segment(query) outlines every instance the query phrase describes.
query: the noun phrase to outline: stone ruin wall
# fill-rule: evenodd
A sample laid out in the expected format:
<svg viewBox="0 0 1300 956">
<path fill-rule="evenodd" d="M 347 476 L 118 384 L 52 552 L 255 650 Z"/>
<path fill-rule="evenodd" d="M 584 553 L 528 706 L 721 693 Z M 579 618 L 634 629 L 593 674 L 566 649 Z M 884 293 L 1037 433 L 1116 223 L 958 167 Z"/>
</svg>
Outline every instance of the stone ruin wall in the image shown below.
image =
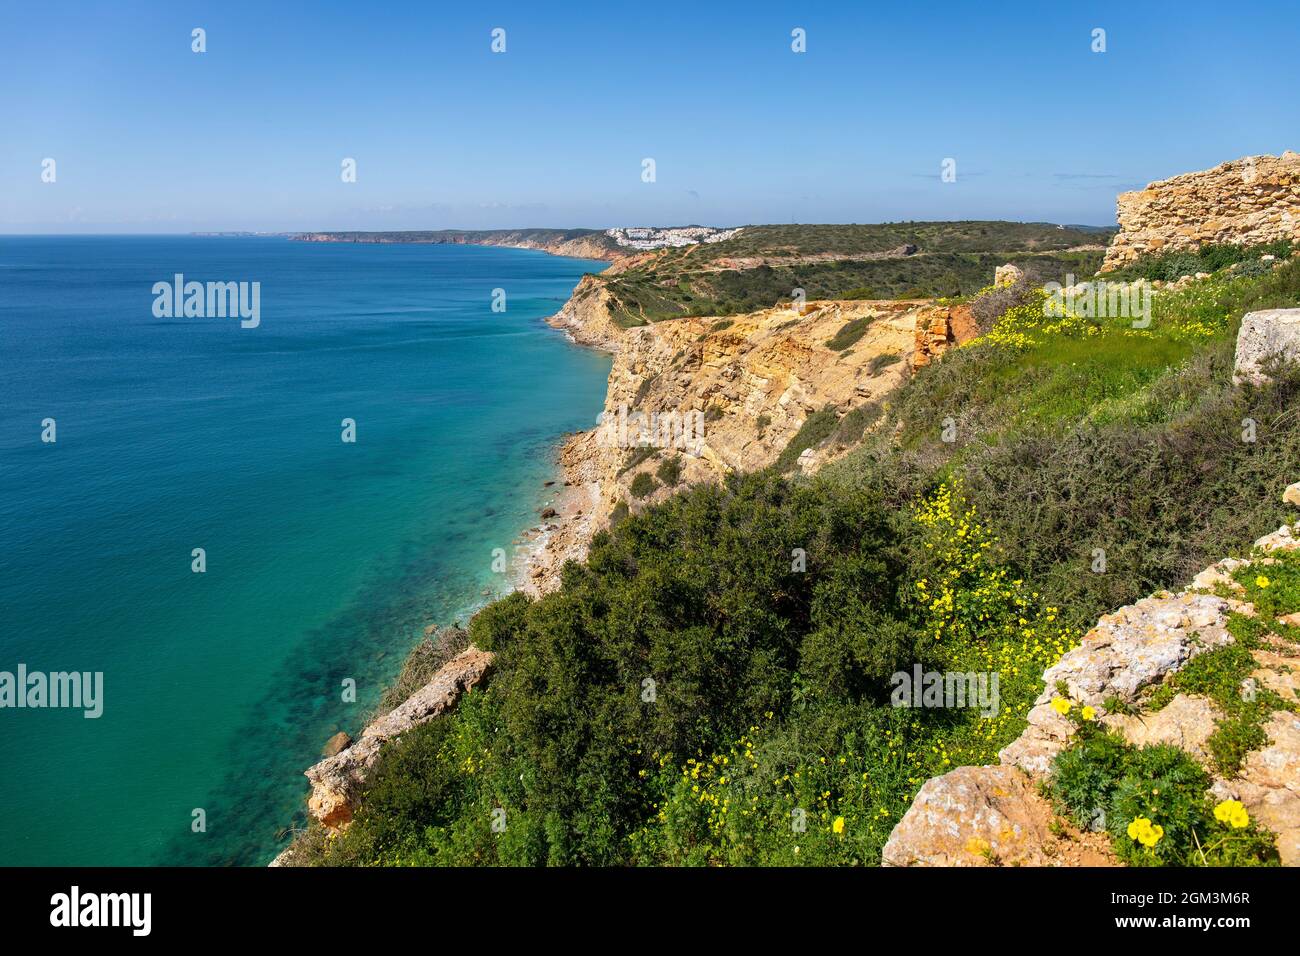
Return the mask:
<svg viewBox="0 0 1300 956">
<path fill-rule="evenodd" d="M 1208 170 L 1189 173 L 1149 184 L 1145 189 L 1120 194 L 1117 203 L 1120 230 L 1108 248 L 1102 271 L 1121 267 L 1144 255 L 1195 249 L 1203 244 L 1226 243 L 1254 245 L 1287 238 L 1300 244 L 1300 153 L 1288 150 L 1279 157 L 1269 155 L 1251 156 L 1225 163 Z"/>
</svg>

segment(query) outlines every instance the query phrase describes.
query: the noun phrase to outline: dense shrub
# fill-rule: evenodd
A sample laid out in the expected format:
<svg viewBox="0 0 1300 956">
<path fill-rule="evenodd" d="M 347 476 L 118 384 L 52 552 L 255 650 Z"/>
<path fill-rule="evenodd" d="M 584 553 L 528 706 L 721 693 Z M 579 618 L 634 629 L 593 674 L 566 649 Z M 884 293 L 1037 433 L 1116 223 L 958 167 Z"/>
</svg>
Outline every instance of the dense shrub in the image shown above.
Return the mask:
<svg viewBox="0 0 1300 956">
<path fill-rule="evenodd" d="M 809 415 L 796 433 L 789 441 L 776 460 L 774 467 L 778 472 L 787 472 L 795 466 L 799 457 L 805 450 L 815 447 L 833 434 L 839 421 L 836 410 L 829 406 Z"/>
<path fill-rule="evenodd" d="M 1038 689 L 1037 675 L 1071 639 L 1029 589 L 989 561 L 989 539 L 954 488 L 943 488 L 900 523 L 873 492 L 789 482 L 766 474 L 730 478 L 723 487 L 695 487 L 595 538 L 587 564 L 566 566 L 562 591 L 535 602 L 517 593 L 488 607 L 470 622 L 473 639 L 499 651 L 498 667 L 485 692 L 472 693 L 454 716 L 407 735 L 384 753 L 356 823 L 326 851 L 330 862 L 437 863 L 875 863 L 890 829 L 925 778 L 955 763 L 989 760 L 1020 728 Z M 891 707 L 891 676 L 914 666 L 1000 672 L 1002 709 L 987 718 L 972 711 Z M 938 581 L 956 581 L 982 594 L 978 601 L 945 601 Z M 921 551 L 932 555 L 925 579 L 916 579 L 904 557 Z M 507 831 L 491 831 L 492 813 L 506 812 Z M 807 814 L 807 829 L 791 829 L 792 812 Z"/>
<path fill-rule="evenodd" d="M 644 498 L 651 494 L 659 487 L 653 476 L 647 472 L 641 472 L 634 477 L 629 487 L 630 493 L 635 497 L 640 498 Z"/>
<path fill-rule="evenodd" d="M 662 484 L 669 487 L 675 487 L 681 480 L 682 466 L 679 456 L 674 456 L 663 461 L 657 468 L 656 475 Z"/>
<path fill-rule="evenodd" d="M 867 333 L 874 316 L 863 316 L 846 322 L 825 345 L 833 351 L 845 351 L 862 338 Z"/>
<path fill-rule="evenodd" d="M 1158 588 L 1180 586 L 1213 560 L 1238 552 L 1283 517 L 1279 499 L 1300 461 L 1300 424 L 1293 411 L 1300 399 L 1300 370 L 1282 370 L 1273 383 L 1258 389 L 1232 385 L 1233 345 L 1240 315 L 1251 309 L 1300 306 L 1300 263 L 1290 263 L 1265 277 L 1203 284 L 1178 295 L 1158 295 L 1150 332 L 1090 324 L 1026 337 L 1021 328 L 1006 329 L 1006 345 L 960 347 L 912 379 L 892 398 L 893 427 L 872 432 L 864 446 L 825 472 L 836 480 L 883 487 L 892 506 L 901 508 L 937 474 L 959 475 L 967 496 L 998 535 L 1008 561 L 1061 605 L 1063 614 L 1079 627 Z M 1092 573 L 1095 549 L 1105 550 L 1106 572 Z M 944 419 L 952 418 L 956 441 L 943 441 Z M 1030 306 L 1031 330 L 1042 328 L 1042 313 Z M 1242 440 L 1245 419 L 1255 422 L 1253 441 Z"/>
<path fill-rule="evenodd" d="M 842 444 L 849 445 L 856 444 L 862 437 L 866 429 L 876 422 L 883 413 L 879 403 L 869 402 L 851 410 L 840 420 L 835 433 L 836 440 Z"/>
</svg>

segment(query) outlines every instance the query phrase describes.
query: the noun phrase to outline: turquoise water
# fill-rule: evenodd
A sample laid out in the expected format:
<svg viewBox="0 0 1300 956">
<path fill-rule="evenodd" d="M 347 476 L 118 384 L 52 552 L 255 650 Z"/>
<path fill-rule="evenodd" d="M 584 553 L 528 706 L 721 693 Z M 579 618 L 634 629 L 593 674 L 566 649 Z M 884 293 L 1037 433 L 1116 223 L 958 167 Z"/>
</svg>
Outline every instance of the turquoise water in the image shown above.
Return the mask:
<svg viewBox="0 0 1300 956">
<path fill-rule="evenodd" d="M 561 433 L 591 425 L 602 404 L 609 358 L 572 345 L 540 320 L 558 309 L 582 273 L 604 265 L 520 250 L 457 246 L 310 244 L 271 238 L 0 237 L 0 671 L 103 671 L 104 716 L 92 721 L 76 710 L 0 710 L 0 862 L 7 864 L 262 864 L 277 850 L 277 832 L 302 817 L 306 768 L 336 729 L 354 732 L 427 624 L 458 619 L 509 582 L 491 569 L 493 548 L 506 549 L 536 517 Z M 181 272 L 187 279 L 261 282 L 261 325 L 245 330 L 232 318 L 154 318 L 152 285 Z M 206 549 L 207 572 L 191 572 L 192 549 Z M 57 421 L 57 443 L 40 442 L 45 418 Z M 343 418 L 357 421 L 356 443 L 340 440 Z M 343 703 L 341 681 L 356 680 L 358 702 Z M 490 311 L 494 288 L 506 291 L 506 312 Z M 191 832 L 194 809 L 206 811 L 207 832 Z"/>
</svg>

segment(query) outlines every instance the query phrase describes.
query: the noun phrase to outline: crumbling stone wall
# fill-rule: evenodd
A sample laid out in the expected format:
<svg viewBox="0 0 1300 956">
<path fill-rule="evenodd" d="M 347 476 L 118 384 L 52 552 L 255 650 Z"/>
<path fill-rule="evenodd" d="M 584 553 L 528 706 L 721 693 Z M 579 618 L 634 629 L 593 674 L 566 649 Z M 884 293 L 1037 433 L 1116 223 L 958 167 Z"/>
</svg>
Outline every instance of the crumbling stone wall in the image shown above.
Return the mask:
<svg viewBox="0 0 1300 956">
<path fill-rule="evenodd" d="M 1149 184 L 1145 189 L 1120 194 L 1117 203 L 1120 232 L 1114 237 L 1104 260 L 1102 271 L 1122 266 L 1144 255 L 1194 249 L 1208 243 L 1260 244 L 1286 238 L 1300 243 L 1300 153 L 1288 150 L 1279 157 L 1269 155 L 1251 156 L 1225 163 L 1208 170 L 1189 173 Z"/>
</svg>

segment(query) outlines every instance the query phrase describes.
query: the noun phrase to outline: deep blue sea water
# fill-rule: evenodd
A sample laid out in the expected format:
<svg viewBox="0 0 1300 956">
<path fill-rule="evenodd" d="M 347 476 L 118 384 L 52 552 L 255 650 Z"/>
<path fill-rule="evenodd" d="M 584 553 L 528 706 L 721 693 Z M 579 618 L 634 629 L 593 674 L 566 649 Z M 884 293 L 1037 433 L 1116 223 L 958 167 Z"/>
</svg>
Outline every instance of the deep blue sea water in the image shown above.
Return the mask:
<svg viewBox="0 0 1300 956">
<path fill-rule="evenodd" d="M 604 265 L 528 251 L 464 246 L 316 244 L 273 238 L 138 237 L 0 237 L 0 671 L 103 671 L 105 712 L 95 721 L 74 710 L 0 709 L 0 864 L 263 864 L 277 851 L 277 832 L 302 817 L 306 768 L 338 728 L 353 733 L 427 625 L 460 619 L 509 580 L 492 570 L 493 548 L 506 549 L 536 518 L 561 434 L 592 425 L 603 401 L 609 357 L 572 345 L 540 320 L 558 309 L 582 274 Z M 261 282 L 261 324 L 244 330 L 234 318 L 155 318 L 151 286 L 181 272 L 188 280 Z M 358 702 L 343 703 L 341 684 L 348 677 L 358 684 Z M 341 441 L 343 418 L 357 421 L 356 443 Z M 190 570 L 194 548 L 206 549 L 206 573 Z M 57 420 L 57 442 L 40 441 L 46 418 Z M 506 312 L 490 310 L 495 288 L 506 290 Z M 206 813 L 206 833 L 192 832 L 193 810 Z"/>
</svg>

